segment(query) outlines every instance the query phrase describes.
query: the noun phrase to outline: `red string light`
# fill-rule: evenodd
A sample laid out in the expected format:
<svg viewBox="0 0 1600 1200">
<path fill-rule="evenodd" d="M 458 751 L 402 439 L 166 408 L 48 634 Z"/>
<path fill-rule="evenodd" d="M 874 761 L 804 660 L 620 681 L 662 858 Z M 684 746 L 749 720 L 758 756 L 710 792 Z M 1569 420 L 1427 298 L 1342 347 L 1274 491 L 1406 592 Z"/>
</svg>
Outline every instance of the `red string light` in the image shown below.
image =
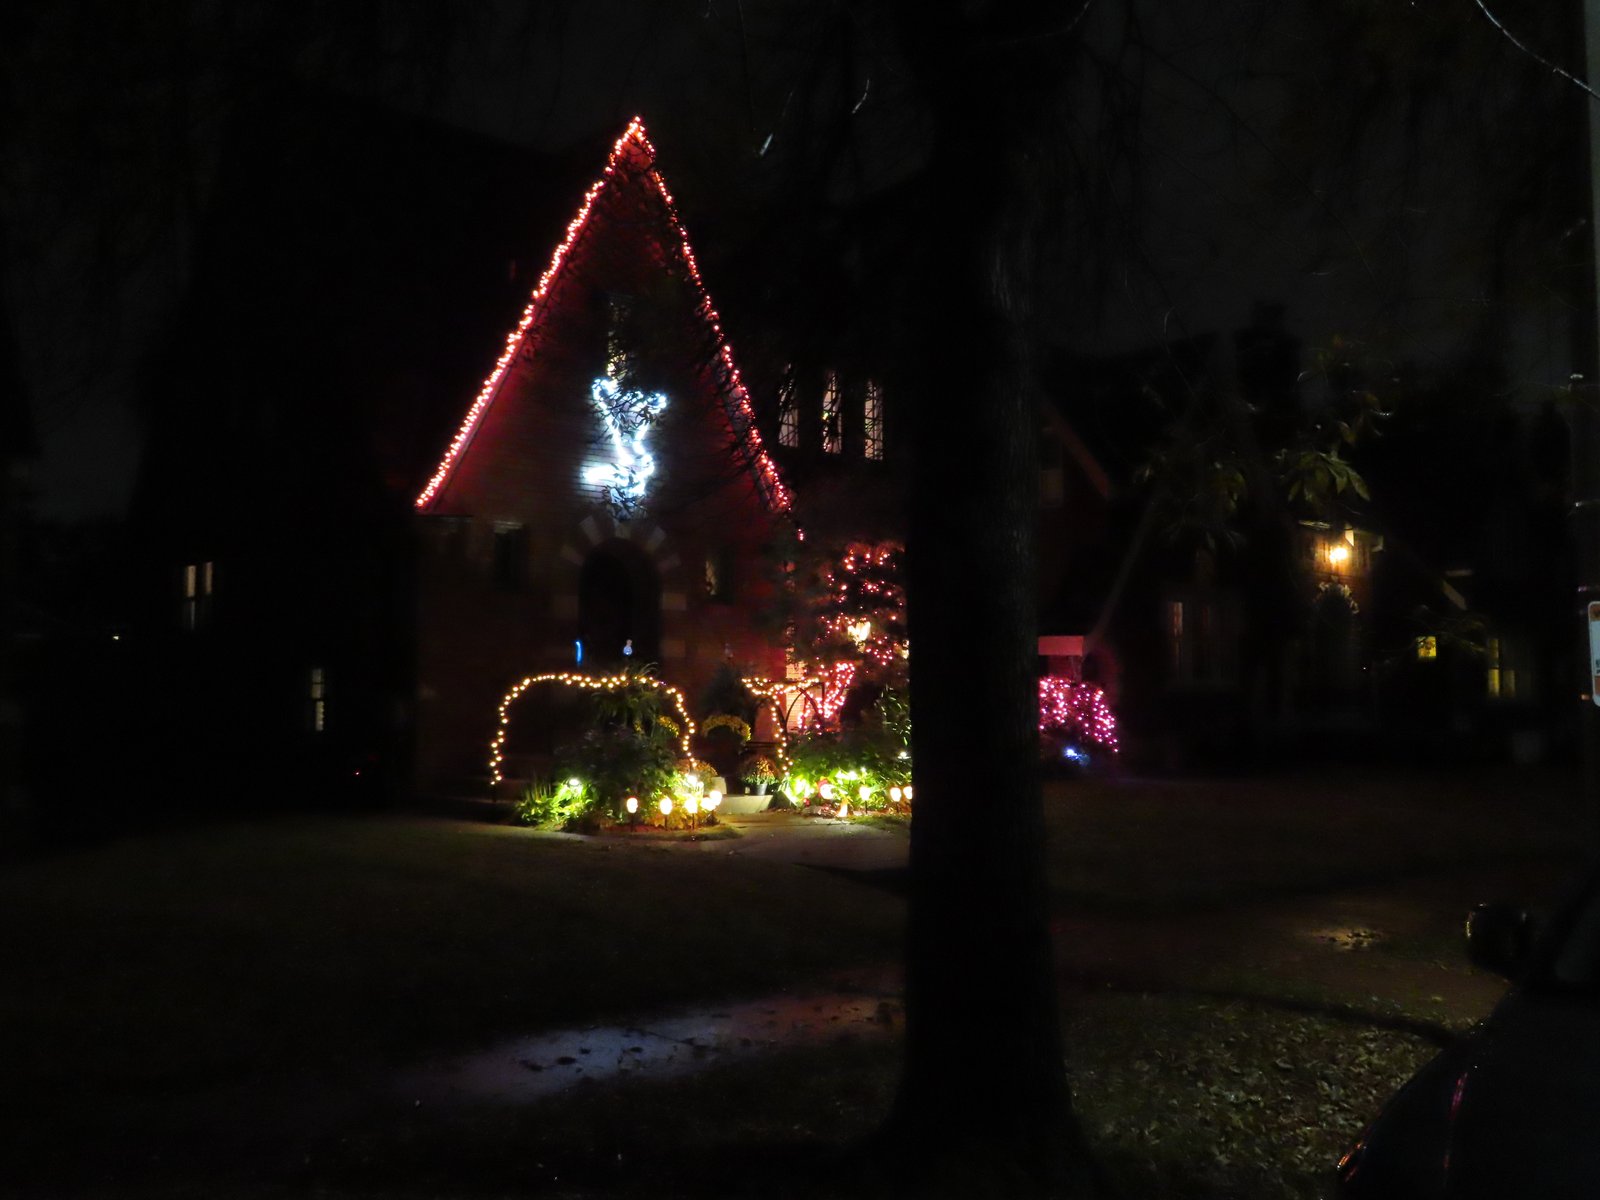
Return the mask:
<svg viewBox="0 0 1600 1200">
<path fill-rule="evenodd" d="M 510 367 L 535 334 L 555 284 L 574 247 L 585 234 L 593 208 L 622 167 L 641 167 L 664 203 L 667 221 L 675 233 L 696 294 L 698 311 L 715 335 L 720 390 L 734 433 L 743 435 L 761 497 L 772 512 L 789 512 L 793 501 L 762 441 L 755 422 L 754 409 L 706 287 L 672 197 L 661 174 L 654 166 L 655 151 L 646 134 L 641 117 L 634 118 L 613 146 L 603 172 L 586 193 L 513 331 L 507 336 L 506 345 L 473 402 L 433 476 L 413 504 L 422 511 L 436 500 L 481 424 Z"/>
<path fill-rule="evenodd" d="M 1039 727 L 1041 731 L 1051 730 L 1077 734 L 1090 742 L 1114 753 L 1118 750 L 1115 719 L 1101 687 L 1061 676 L 1042 676 L 1039 681 Z"/>
</svg>

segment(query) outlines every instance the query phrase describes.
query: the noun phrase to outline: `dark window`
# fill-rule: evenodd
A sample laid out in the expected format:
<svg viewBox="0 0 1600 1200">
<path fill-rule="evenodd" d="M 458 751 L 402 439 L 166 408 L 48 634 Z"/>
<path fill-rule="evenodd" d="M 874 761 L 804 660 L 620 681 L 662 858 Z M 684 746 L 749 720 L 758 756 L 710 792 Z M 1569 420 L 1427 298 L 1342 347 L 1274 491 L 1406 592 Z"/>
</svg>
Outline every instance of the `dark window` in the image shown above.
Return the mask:
<svg viewBox="0 0 1600 1200">
<path fill-rule="evenodd" d="M 493 563 L 493 582 L 497 591 L 520 591 L 525 583 L 527 552 L 527 531 L 521 524 L 497 522 L 494 528 Z"/>
<path fill-rule="evenodd" d="M 723 549 L 708 554 L 705 560 L 704 571 L 704 579 L 705 591 L 708 599 L 725 602 L 733 600 L 733 581 L 732 556 L 727 550 Z"/>
<path fill-rule="evenodd" d="M 778 398 L 778 442 L 782 447 L 797 448 L 800 444 L 800 415 L 796 395 L 796 384 L 793 368 L 789 367 L 786 371 L 779 387 Z"/>
<path fill-rule="evenodd" d="M 826 374 L 821 407 L 822 447 L 824 452 L 830 454 L 841 454 L 843 449 L 842 415 L 839 383 L 836 372 L 830 370 Z"/>
<path fill-rule="evenodd" d="M 863 456 L 870 460 L 883 460 L 885 452 L 882 394 L 880 386 L 875 381 L 869 381 L 866 386 L 863 408 Z"/>
<path fill-rule="evenodd" d="M 209 619 L 214 580 L 214 564 L 209 561 L 185 564 L 181 569 L 180 576 L 181 597 L 180 620 L 184 630 L 194 631 L 204 626 Z"/>
</svg>

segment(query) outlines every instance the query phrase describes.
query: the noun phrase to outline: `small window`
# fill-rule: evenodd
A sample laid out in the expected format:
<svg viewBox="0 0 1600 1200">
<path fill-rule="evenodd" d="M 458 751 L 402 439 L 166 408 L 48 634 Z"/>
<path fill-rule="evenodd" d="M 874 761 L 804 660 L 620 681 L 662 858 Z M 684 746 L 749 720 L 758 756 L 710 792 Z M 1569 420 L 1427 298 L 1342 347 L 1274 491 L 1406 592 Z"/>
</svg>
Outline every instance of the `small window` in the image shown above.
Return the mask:
<svg viewBox="0 0 1600 1200">
<path fill-rule="evenodd" d="M 1185 622 L 1184 617 L 1184 604 L 1180 599 L 1167 602 L 1167 636 L 1171 669 L 1175 676 L 1181 676 L 1185 664 L 1184 645 Z"/>
<path fill-rule="evenodd" d="M 631 373 L 632 357 L 629 347 L 628 326 L 633 307 L 633 298 L 624 295 L 613 294 L 606 296 L 607 322 L 606 358 L 608 377 L 614 380 L 624 379 Z"/>
<path fill-rule="evenodd" d="M 838 378 L 835 371 L 827 371 L 821 407 L 822 441 L 823 452 L 830 454 L 841 454 L 843 447 L 840 397 Z"/>
<path fill-rule="evenodd" d="M 782 447 L 797 448 L 800 444 L 800 415 L 795 392 L 795 378 L 792 367 L 786 370 L 778 391 L 778 441 Z"/>
<path fill-rule="evenodd" d="M 493 559 L 493 581 L 495 589 L 501 591 L 520 591 L 524 585 L 527 554 L 527 531 L 521 524 L 509 522 L 496 522 L 494 528 Z"/>
<path fill-rule="evenodd" d="M 197 630 L 207 623 L 214 581 L 214 563 L 208 561 L 185 564 L 181 570 L 181 598 L 180 618 L 182 626 L 187 631 Z"/>
<path fill-rule="evenodd" d="M 704 564 L 704 583 L 705 593 L 708 599 L 725 602 L 732 599 L 732 581 L 731 556 L 725 549 L 708 554 Z"/>
<path fill-rule="evenodd" d="M 324 667 L 311 667 L 309 674 L 309 706 L 308 713 L 310 730 L 314 733 L 321 733 L 325 731 L 326 721 L 326 680 Z"/>
<path fill-rule="evenodd" d="M 864 457 L 870 460 L 883 460 L 885 447 L 884 440 L 882 395 L 880 386 L 874 381 L 869 381 L 866 388 L 863 406 L 863 447 Z"/>
</svg>

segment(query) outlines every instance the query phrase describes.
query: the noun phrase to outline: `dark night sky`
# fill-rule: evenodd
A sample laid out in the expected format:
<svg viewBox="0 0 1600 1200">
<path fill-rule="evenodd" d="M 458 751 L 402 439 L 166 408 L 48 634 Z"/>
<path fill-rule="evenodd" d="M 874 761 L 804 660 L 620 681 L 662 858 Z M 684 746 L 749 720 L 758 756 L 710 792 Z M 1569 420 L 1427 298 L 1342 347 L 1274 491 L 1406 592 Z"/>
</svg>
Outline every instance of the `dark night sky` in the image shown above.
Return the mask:
<svg viewBox="0 0 1600 1200">
<path fill-rule="evenodd" d="M 1141 149 L 1127 198 L 1140 211 L 1139 236 L 1115 247 L 1108 285 L 1092 293 L 1063 271 L 1056 341 L 1111 350 L 1245 323 L 1256 300 L 1286 303 L 1291 329 L 1312 346 L 1336 332 L 1381 340 L 1423 360 L 1447 361 L 1472 339 L 1485 274 L 1476 204 L 1487 162 L 1454 101 L 1416 119 L 1410 110 L 1378 111 L 1367 144 L 1339 170 L 1340 195 L 1296 165 L 1316 158 L 1322 129 L 1305 121 L 1303 68 L 1322 52 L 1303 4 L 1210 0 L 1190 6 L 1140 5 L 1142 39 L 1158 52 L 1129 56 L 1123 5 L 1092 6 L 1083 29 L 1140 86 Z M 142 363 L 184 287 L 225 103 L 249 65 L 258 32 L 248 15 L 216 33 L 221 4 L 195 2 L 186 10 L 200 29 L 184 75 L 161 29 L 119 43 L 92 28 L 105 4 L 52 5 L 3 59 L 18 96 L 15 150 L 0 180 L 9 297 L 41 442 L 37 500 L 41 514 L 68 517 L 115 513 L 124 506 L 135 468 L 140 426 L 131 402 Z M 548 152 L 612 134 L 635 112 L 644 114 L 698 243 L 717 240 L 719 204 L 747 205 L 762 176 L 760 148 L 781 155 L 796 88 L 808 63 L 831 52 L 829 8 L 787 0 L 649 5 L 606 0 L 535 8 L 538 15 L 512 21 L 513 5 L 475 7 L 424 86 L 404 69 L 429 56 L 395 30 L 395 61 L 353 66 L 304 47 L 295 57 L 300 74 L 320 85 L 359 87 L 463 128 Z M 855 80 L 866 188 L 903 172 L 916 158 L 917 117 L 893 58 L 865 32 Z M 1510 329 L 1510 383 L 1530 401 L 1572 370 L 1563 309 L 1536 278 L 1543 260 L 1534 254 Z M 1554 106 L 1564 85 L 1488 33 L 1475 51 L 1495 72 L 1476 86 L 1545 87 Z M 1091 96 L 1072 110 L 1076 145 L 1103 148 L 1105 112 Z M 178 156 L 152 134 L 174 93 L 190 94 Z M 1476 20 L 1467 5 L 1453 19 Z"/>
</svg>

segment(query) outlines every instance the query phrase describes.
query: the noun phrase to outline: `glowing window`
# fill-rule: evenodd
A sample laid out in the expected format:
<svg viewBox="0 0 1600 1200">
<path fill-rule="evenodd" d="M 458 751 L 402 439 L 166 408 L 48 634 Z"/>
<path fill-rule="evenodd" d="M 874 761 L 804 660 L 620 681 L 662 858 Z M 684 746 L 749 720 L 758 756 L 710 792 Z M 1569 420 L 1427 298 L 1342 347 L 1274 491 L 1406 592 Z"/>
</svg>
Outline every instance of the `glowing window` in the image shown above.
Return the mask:
<svg viewBox="0 0 1600 1200">
<path fill-rule="evenodd" d="M 209 614 L 210 600 L 213 590 L 214 566 L 211 561 L 186 564 L 181 569 L 181 585 L 182 595 L 180 617 L 183 629 L 191 631 L 201 628 Z"/>
<path fill-rule="evenodd" d="M 326 686 L 325 673 L 323 667 L 311 667 L 309 675 L 309 724 L 312 732 L 321 733 L 325 730 L 326 710 Z"/>
<path fill-rule="evenodd" d="M 821 408 L 822 432 L 822 446 L 825 453 L 838 454 L 842 452 L 843 446 L 838 378 L 835 371 L 827 371 L 825 379 L 825 384 Z"/>
<path fill-rule="evenodd" d="M 881 387 L 875 382 L 869 381 L 866 388 L 863 411 L 864 455 L 868 460 L 881 460 L 884 456 L 883 412 Z"/>
</svg>

